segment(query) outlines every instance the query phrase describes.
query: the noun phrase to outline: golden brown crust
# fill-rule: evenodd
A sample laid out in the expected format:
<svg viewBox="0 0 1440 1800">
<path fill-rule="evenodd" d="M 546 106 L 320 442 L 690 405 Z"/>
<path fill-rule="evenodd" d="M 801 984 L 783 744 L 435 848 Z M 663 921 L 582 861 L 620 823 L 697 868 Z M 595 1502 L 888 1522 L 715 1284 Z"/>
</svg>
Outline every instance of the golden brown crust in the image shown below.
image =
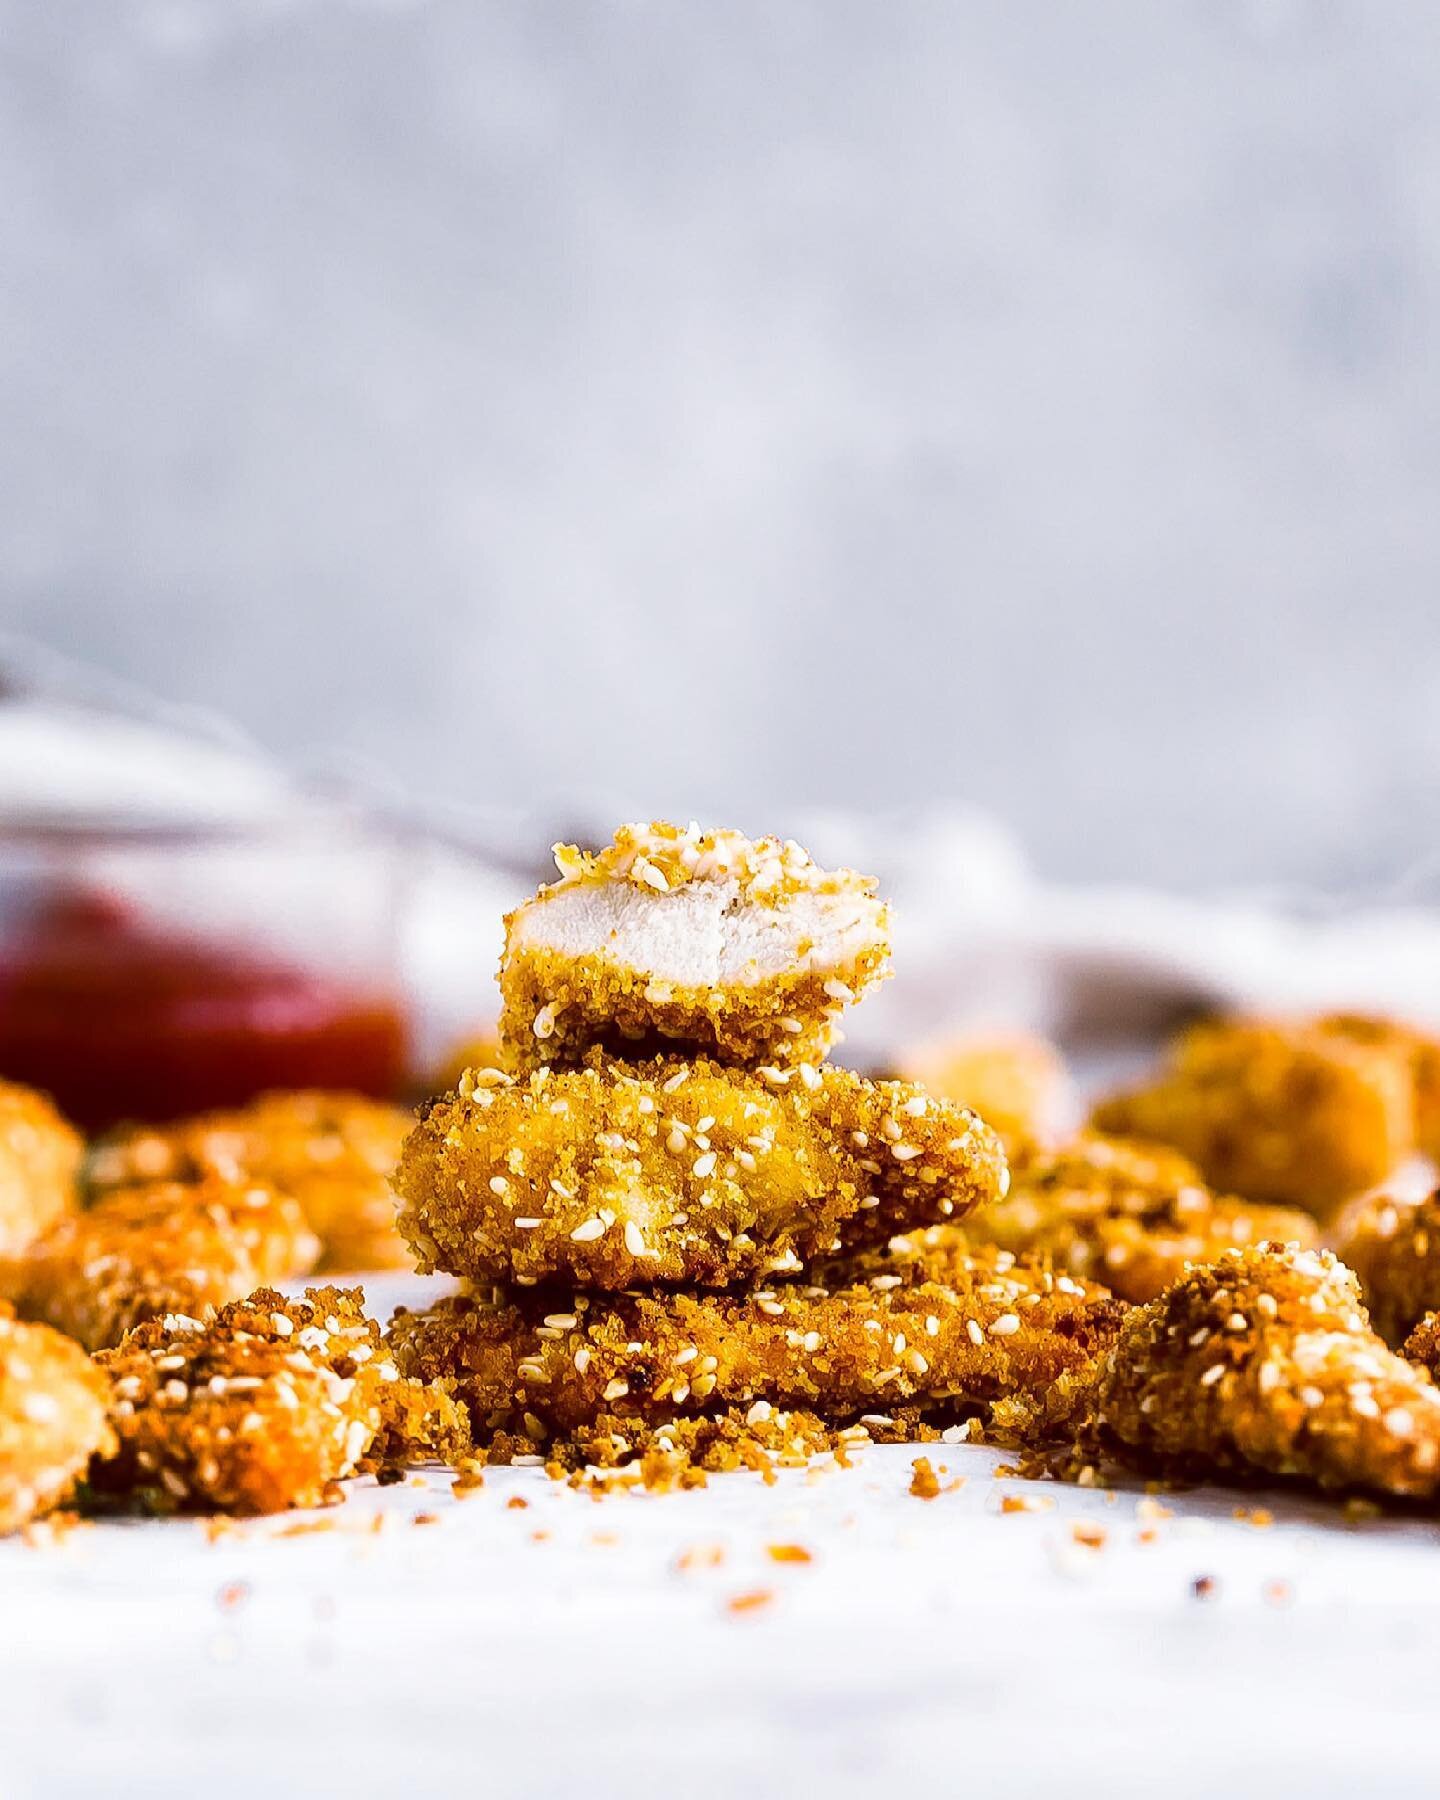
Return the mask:
<svg viewBox="0 0 1440 1800">
<path fill-rule="evenodd" d="M 575 1063 L 595 1045 L 626 1055 L 689 1049 L 741 1067 L 821 1061 L 837 1039 L 839 1014 L 889 972 L 889 915 L 875 896 L 875 881 L 847 869 L 822 871 L 796 843 L 659 823 L 620 826 L 611 845 L 593 856 L 563 844 L 554 847 L 561 878 L 506 917 L 506 941 L 499 974 L 502 1005 L 499 1027 L 507 1067 L 523 1073 L 544 1065 Z M 783 966 L 765 974 L 756 963 L 723 980 L 688 981 L 617 950 L 614 932 L 598 928 L 594 944 L 565 951 L 532 939 L 533 930 L 555 898 L 585 888 L 626 892 L 652 914 L 658 935 L 667 936 L 667 920 L 688 890 L 709 884 L 724 892 L 726 906 L 781 915 L 802 905 L 832 914 L 843 947 L 835 952 L 805 924 Z"/>
<path fill-rule="evenodd" d="M 975 1111 L 998 1134 L 1012 1158 L 1027 1149 L 1047 1146 L 1061 1140 L 1079 1107 L 1070 1073 L 1056 1047 L 1043 1038 L 1021 1033 L 974 1033 L 920 1046 L 900 1058 L 900 1075 Z"/>
<path fill-rule="evenodd" d="M 1336 1222 L 1336 1247 L 1339 1258 L 1356 1272 L 1375 1329 L 1392 1345 L 1399 1344 L 1424 1315 L 1440 1305 L 1440 1194 L 1439 1190 L 1419 1202 L 1396 1200 L 1383 1195 L 1365 1196 L 1348 1207 Z"/>
<path fill-rule="evenodd" d="M 396 1231 L 390 1176 L 413 1118 L 406 1110 L 354 1094 L 304 1090 L 266 1094 L 244 1108 L 201 1115 L 163 1128 L 136 1128 L 114 1135 L 93 1151 L 87 1173 L 92 1192 L 154 1180 L 196 1181 L 212 1174 L 236 1183 L 263 1182 L 295 1197 L 322 1246 L 320 1269 L 348 1271 L 410 1267 L 408 1255 Z"/>
<path fill-rule="evenodd" d="M 328 1503 L 339 1497 L 336 1483 L 356 1472 L 371 1453 L 399 1454 L 428 1434 L 427 1452 L 457 1428 L 443 1405 L 432 1405 L 399 1375 L 359 1289 L 317 1288 L 296 1302 L 266 1288 L 224 1308 L 210 1323 L 179 1317 L 147 1323 L 95 1359 L 110 1379 L 119 1452 L 94 1470 L 96 1490 L 151 1512 L 216 1511 L 246 1515 Z"/>
<path fill-rule="evenodd" d="M 0 1309 L 0 1536 L 67 1501 L 94 1455 L 110 1452 L 115 1442 L 107 1419 L 108 1383 L 77 1344 L 47 1326 L 17 1322 Z"/>
<path fill-rule="evenodd" d="M 1095 1108 L 1091 1122 L 1100 1131 L 1170 1144 L 1192 1159 L 1213 1187 L 1256 1201 L 1299 1206 L 1324 1218 L 1342 1200 L 1383 1180 L 1414 1147 L 1414 1098 L 1409 1059 L 1389 1045 L 1356 1042 L 1316 1024 L 1236 1019 L 1195 1026 L 1173 1045 L 1168 1065 L 1155 1082 L 1108 1099 Z"/>
<path fill-rule="evenodd" d="M 83 1144 L 79 1134 L 68 1124 L 45 1095 L 16 1083 L 0 1081 L 0 1260 L 21 1254 L 74 1205 Z"/>
<path fill-rule="evenodd" d="M 1423 1372 L 1392 1353 L 1370 1329 L 1354 1275 L 1328 1253 L 1267 1245 L 1223 1256 L 1213 1265 L 1194 1269 L 1157 1299 L 1131 1312 L 1095 1381 L 1090 1427 L 1103 1447 L 1146 1470 L 1200 1476 L 1265 1474 L 1311 1481 L 1322 1487 L 1426 1498 L 1440 1489 L 1440 1394 Z"/>
<path fill-rule="evenodd" d="M 161 1182 L 110 1192 L 89 1210 L 68 1215 L 26 1257 L 8 1265 L 6 1284 L 23 1316 L 47 1322 L 94 1351 L 116 1345 L 128 1329 L 172 1312 L 200 1317 L 264 1284 L 305 1274 L 313 1267 L 320 1247 L 294 1198 L 261 1184 L 237 1185 L 214 1175 L 197 1183 Z"/>
<path fill-rule="evenodd" d="M 1059 1151 L 1032 1150 L 1014 1163 L 1009 1194 L 980 1212 L 962 1228 L 973 1245 L 990 1244 L 1104 1284 L 1121 1297 L 1136 1304 L 1151 1299 L 1183 1274 L 1187 1264 L 1211 1262 L 1225 1251 L 1272 1239 L 1312 1247 L 1319 1241 L 1314 1218 L 1298 1209 L 1266 1206 L 1211 1193 L 1188 1160 L 1165 1148 L 1086 1132 Z"/>
<path fill-rule="evenodd" d="M 482 1281 L 560 1279 L 579 1286 L 609 1288 L 682 1282 L 721 1287 L 761 1274 L 788 1271 L 837 1248 L 882 1242 L 899 1229 L 962 1216 L 1004 1190 L 1006 1164 L 997 1139 L 975 1116 L 908 1083 L 872 1083 L 832 1065 L 769 1069 L 752 1075 L 707 1061 L 617 1064 L 595 1051 L 582 1069 L 542 1070 L 519 1082 L 498 1071 L 472 1071 L 455 1094 L 433 1100 L 406 1145 L 396 1179 L 402 1202 L 400 1225 L 423 1272 L 439 1269 Z"/>
<path fill-rule="evenodd" d="M 1009 1257 L 976 1258 L 948 1249 L 941 1254 L 876 1253 L 833 1271 L 850 1285 L 782 1284 L 744 1294 L 513 1296 L 462 1295 L 420 1315 L 397 1314 L 390 1336 L 400 1368 L 423 1379 L 451 1379 L 470 1409 L 478 1434 L 519 1424 L 537 1442 L 582 1430 L 604 1415 L 657 1422 L 755 1408 L 803 1409 L 843 1424 L 908 1406 L 951 1418 L 1021 1391 L 1044 1399 L 1063 1375 L 1085 1370 L 1112 1340 L 1123 1308 L 1103 1291 L 1045 1271 L 1016 1268 Z"/>
</svg>

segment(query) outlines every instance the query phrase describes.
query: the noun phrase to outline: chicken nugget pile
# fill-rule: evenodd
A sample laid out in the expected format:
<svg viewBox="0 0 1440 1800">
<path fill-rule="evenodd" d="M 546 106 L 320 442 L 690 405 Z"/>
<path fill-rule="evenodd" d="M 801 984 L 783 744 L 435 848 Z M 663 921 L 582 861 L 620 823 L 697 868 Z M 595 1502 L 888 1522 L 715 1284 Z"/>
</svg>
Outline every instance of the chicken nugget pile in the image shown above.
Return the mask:
<svg viewBox="0 0 1440 1800">
<path fill-rule="evenodd" d="M 974 1112 L 911 1081 L 869 1081 L 825 1060 L 841 1009 L 889 969 L 888 912 L 865 877 L 819 869 L 796 844 L 658 825 L 624 827 L 598 856 L 557 849 L 562 879 L 510 915 L 500 977 L 505 1067 L 465 1070 L 455 1089 L 425 1106 L 396 1171 L 400 1226 L 422 1268 L 461 1276 L 462 1295 L 391 1329 L 401 1369 L 453 1385 L 491 1447 L 561 1460 L 602 1447 L 611 1462 L 665 1440 L 732 1444 L 736 1421 L 821 1420 L 838 1432 L 906 1417 L 950 1425 L 1020 1391 L 1039 1397 L 1090 1363 L 1118 1328 L 1119 1307 L 1104 1290 L 996 1249 L 923 1239 L 1002 1197 L 1009 1179 L 1001 1140 Z M 910 1252 L 887 1248 L 903 1234 L 920 1234 Z"/>
</svg>

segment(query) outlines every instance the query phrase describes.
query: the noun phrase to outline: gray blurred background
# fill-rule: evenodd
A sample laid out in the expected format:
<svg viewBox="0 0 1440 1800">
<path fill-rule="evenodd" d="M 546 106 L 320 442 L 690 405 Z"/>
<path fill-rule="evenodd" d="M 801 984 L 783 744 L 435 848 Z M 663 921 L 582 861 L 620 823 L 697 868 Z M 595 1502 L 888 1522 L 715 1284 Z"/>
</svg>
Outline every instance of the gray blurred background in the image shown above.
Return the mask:
<svg viewBox="0 0 1440 1800">
<path fill-rule="evenodd" d="M 1440 9 L 1336 0 L 937 4 L 655 3 L 0 0 L 0 606 L 5 624 L 164 693 L 223 710 L 284 755 L 357 754 L 427 795 L 551 808 L 604 788 L 641 807 L 765 827 L 798 807 L 966 801 L 1013 823 L 1041 872 L 1070 879 L 1138 877 L 1183 888 L 1278 882 L 1373 892 L 1429 853 L 1440 773 Z"/>
</svg>

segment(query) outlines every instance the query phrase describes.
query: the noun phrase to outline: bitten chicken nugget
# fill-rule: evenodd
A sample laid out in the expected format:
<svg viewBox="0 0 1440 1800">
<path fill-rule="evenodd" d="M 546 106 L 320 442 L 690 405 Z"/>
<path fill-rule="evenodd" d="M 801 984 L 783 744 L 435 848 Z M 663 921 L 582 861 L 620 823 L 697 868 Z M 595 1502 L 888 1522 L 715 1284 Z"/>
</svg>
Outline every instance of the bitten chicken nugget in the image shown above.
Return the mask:
<svg viewBox="0 0 1440 1800">
<path fill-rule="evenodd" d="M 994 1034 L 974 1033 L 924 1045 L 900 1058 L 901 1076 L 921 1083 L 930 1091 L 974 1110 L 995 1130 L 1012 1156 L 1026 1148 L 1050 1145 L 1065 1137 L 1079 1115 L 1079 1102 L 1068 1071 L 1057 1049 L 1043 1038 L 1018 1033 Z"/>
<path fill-rule="evenodd" d="M 305 1090 L 266 1094 L 244 1108 L 200 1115 L 165 1127 L 133 1129 L 113 1136 L 93 1152 L 87 1175 L 92 1192 L 154 1180 L 197 1180 L 215 1174 L 232 1182 L 261 1181 L 296 1197 L 322 1246 L 321 1269 L 351 1271 L 410 1267 L 408 1255 L 395 1230 L 395 1202 L 388 1180 L 414 1117 L 403 1109 L 353 1094 Z"/>
<path fill-rule="evenodd" d="M 649 1054 L 671 1042 L 739 1066 L 821 1060 L 838 1036 L 835 1020 L 843 1009 L 889 971 L 889 915 L 871 880 L 850 870 L 824 871 L 795 843 L 660 824 L 620 826 L 612 844 L 594 856 L 560 845 L 554 852 L 561 877 L 508 916 L 500 974 L 501 1032 L 509 1065 L 523 1072 L 545 1063 L 574 1063 L 593 1044 L 621 1054 Z"/>
<path fill-rule="evenodd" d="M 339 1481 L 355 1473 L 387 1428 L 404 1439 L 415 1429 L 414 1391 L 402 1380 L 358 1289 L 318 1288 L 294 1302 L 267 1288 L 226 1307 L 209 1323 L 177 1316 L 144 1324 L 95 1359 L 111 1381 L 119 1454 L 95 1467 L 95 1488 L 156 1512 L 195 1510 L 255 1515 L 334 1501 Z"/>
<path fill-rule="evenodd" d="M 88 1210 L 67 1215 L 26 1257 L 8 1265 L 6 1280 L 21 1315 L 53 1325 L 93 1351 L 113 1346 L 136 1324 L 172 1313 L 200 1317 L 270 1281 L 293 1278 L 312 1269 L 320 1247 L 294 1198 L 261 1184 L 238 1185 L 214 1176 L 196 1183 L 158 1182 L 109 1193 Z"/>
<path fill-rule="evenodd" d="M 1112 1341 L 1124 1308 L 1106 1292 L 1046 1271 L 1017 1268 L 1009 1257 L 976 1258 L 949 1251 L 942 1257 L 882 1253 L 858 1260 L 851 1285 L 783 1284 L 744 1294 L 695 1293 L 549 1296 L 461 1295 L 419 1315 L 398 1314 L 390 1338 L 401 1370 L 424 1379 L 450 1379 L 470 1409 L 477 1435 L 518 1422 L 535 1441 L 584 1428 L 603 1414 L 656 1421 L 761 1405 L 804 1409 L 844 1423 L 906 1405 L 953 1417 L 1021 1391 L 1044 1398 L 1065 1373 L 1085 1370 Z"/>
<path fill-rule="evenodd" d="M 1425 1314 L 1440 1306 L 1440 1194 L 1440 1190 L 1416 1203 L 1378 1195 L 1366 1196 L 1348 1206 L 1336 1222 L 1336 1249 L 1341 1260 L 1355 1271 L 1374 1327 L 1391 1345 L 1398 1345 Z"/>
<path fill-rule="evenodd" d="M 1101 1131 L 1170 1144 L 1192 1158 L 1212 1187 L 1257 1201 L 1299 1206 L 1324 1217 L 1342 1200 L 1383 1180 L 1414 1147 L 1414 1098 L 1409 1059 L 1390 1046 L 1358 1043 L 1312 1024 L 1229 1020 L 1193 1027 L 1173 1045 L 1168 1066 L 1154 1083 L 1108 1099 L 1095 1108 L 1091 1123 Z"/>
<path fill-rule="evenodd" d="M 1188 1161 L 1170 1149 L 1091 1134 L 1083 1134 L 1063 1149 L 1023 1154 L 1013 1168 L 1009 1195 L 981 1211 L 961 1229 L 972 1245 L 991 1244 L 1105 1284 L 1127 1301 L 1146 1302 L 1180 1277 L 1187 1264 L 1210 1262 L 1225 1251 L 1273 1239 L 1313 1247 L 1319 1240 L 1314 1218 L 1298 1209 L 1259 1205 L 1211 1192 Z"/>
<path fill-rule="evenodd" d="M 44 1325 L 20 1323 L 0 1308 L 0 1535 L 7 1534 L 66 1501 L 94 1455 L 111 1452 L 115 1443 L 107 1415 L 109 1384 L 78 1345 Z"/>
<path fill-rule="evenodd" d="M 0 1260 L 21 1253 L 75 1204 L 76 1184 L 84 1147 L 79 1134 L 64 1120 L 45 1095 L 16 1083 L 0 1081 Z"/>
<path fill-rule="evenodd" d="M 400 1225 L 423 1273 L 439 1269 L 483 1281 L 561 1278 L 580 1286 L 611 1288 L 681 1282 L 721 1287 L 757 1274 L 793 1271 L 818 1253 L 881 1241 L 904 1228 L 962 1216 L 1005 1190 L 1006 1167 L 999 1141 L 975 1115 L 904 1083 L 872 1082 L 832 1065 L 771 1067 L 752 1075 L 707 1061 L 620 1064 L 595 1051 L 583 1069 L 543 1069 L 518 1082 L 496 1070 L 467 1073 L 457 1093 L 432 1100 L 404 1149 L 395 1182 L 402 1199 Z"/>
<path fill-rule="evenodd" d="M 1440 1394 L 1423 1371 L 1394 1355 L 1370 1329 L 1354 1275 L 1328 1253 L 1270 1244 L 1226 1254 L 1212 1265 L 1193 1269 L 1157 1299 L 1131 1312 L 1096 1377 L 1091 1423 L 1101 1445 L 1144 1469 L 1193 1475 L 1263 1474 L 1308 1480 L 1322 1486 L 1400 1496 L 1432 1496 L 1440 1487 Z"/>
</svg>

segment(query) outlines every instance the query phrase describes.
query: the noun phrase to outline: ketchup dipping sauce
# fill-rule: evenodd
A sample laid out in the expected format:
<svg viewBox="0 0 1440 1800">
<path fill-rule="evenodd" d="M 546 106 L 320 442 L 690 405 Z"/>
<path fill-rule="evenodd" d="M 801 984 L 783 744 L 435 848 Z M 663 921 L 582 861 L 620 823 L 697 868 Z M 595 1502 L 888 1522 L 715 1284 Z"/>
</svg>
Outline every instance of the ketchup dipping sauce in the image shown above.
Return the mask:
<svg viewBox="0 0 1440 1800">
<path fill-rule="evenodd" d="M 0 888 L 0 1075 L 44 1089 L 77 1125 L 94 1134 L 126 1121 L 159 1123 L 216 1107 L 238 1105 L 271 1088 L 345 1089 L 385 1100 L 402 1094 L 407 1077 L 409 1018 L 394 975 L 390 907 L 327 882 L 318 908 L 314 868 L 299 883 L 307 925 L 303 931 L 266 929 L 266 903 L 256 901 L 256 924 L 244 929 L 235 921 L 236 895 L 221 867 L 198 884 L 199 905 L 151 907 L 123 884 L 56 867 L 53 853 Z M 280 886 L 268 885 L 272 913 L 290 915 L 282 870 Z M 213 909 L 204 903 L 205 880 L 214 880 L 226 903 Z M 192 891 L 197 867 L 192 849 L 179 852 Z M 296 935 L 315 944 L 313 957 L 297 952 Z M 356 956 L 356 936 L 370 940 Z"/>
</svg>

